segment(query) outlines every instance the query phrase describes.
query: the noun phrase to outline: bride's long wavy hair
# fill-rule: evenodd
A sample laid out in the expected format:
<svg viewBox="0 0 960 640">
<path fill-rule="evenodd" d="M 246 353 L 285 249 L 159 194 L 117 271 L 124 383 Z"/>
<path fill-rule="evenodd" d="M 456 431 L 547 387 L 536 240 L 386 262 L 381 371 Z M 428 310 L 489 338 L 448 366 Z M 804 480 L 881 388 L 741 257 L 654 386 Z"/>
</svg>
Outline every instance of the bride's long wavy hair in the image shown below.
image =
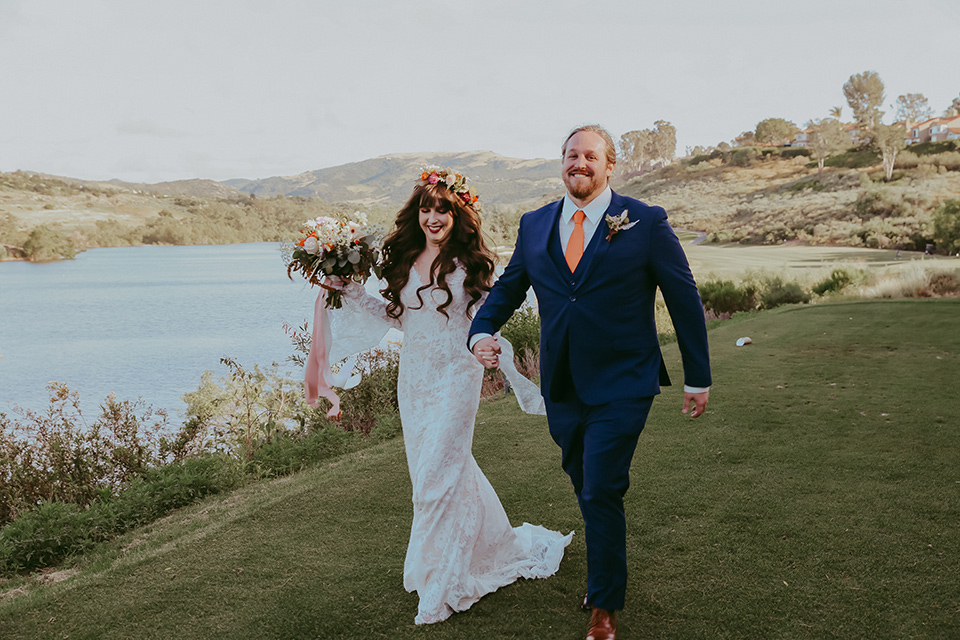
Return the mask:
<svg viewBox="0 0 960 640">
<path fill-rule="evenodd" d="M 494 272 L 494 255 L 482 238 L 479 213 L 443 184 L 418 184 L 407 202 L 397 215 L 394 228 L 384 241 L 382 248 L 382 274 L 387 284 L 380 292 L 388 302 L 386 309 L 388 316 L 399 319 L 405 307 L 399 294 L 407 284 L 414 261 L 425 249 L 426 239 L 419 223 L 419 209 L 425 207 L 445 208 L 453 215 L 453 225 L 441 246 L 439 254 L 431 265 L 429 281 L 418 288 L 416 293 L 422 309 L 424 302 L 420 293 L 435 285 L 446 293 L 446 300 L 437 306 L 437 311 L 448 317 L 446 310 L 454 299 L 446 282 L 447 276 L 457 268 L 454 260 L 459 261 L 465 272 L 464 290 L 470 298 L 467 313 L 481 298 L 483 293 L 490 289 Z"/>
</svg>

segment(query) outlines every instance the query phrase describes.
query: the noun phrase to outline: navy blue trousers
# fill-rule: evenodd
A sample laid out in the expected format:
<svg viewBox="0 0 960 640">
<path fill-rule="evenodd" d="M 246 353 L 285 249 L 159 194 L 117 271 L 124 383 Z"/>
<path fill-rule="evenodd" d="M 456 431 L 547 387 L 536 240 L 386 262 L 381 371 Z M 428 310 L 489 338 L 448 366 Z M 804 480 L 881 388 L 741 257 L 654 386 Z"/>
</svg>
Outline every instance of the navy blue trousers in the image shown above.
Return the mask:
<svg viewBox="0 0 960 640">
<path fill-rule="evenodd" d="M 635 449 L 653 401 L 653 397 L 624 400 L 598 406 L 585 405 L 570 386 L 561 401 L 545 400 L 551 437 L 562 449 L 562 467 L 571 479 L 584 521 L 588 568 L 588 603 L 601 609 L 618 610 L 624 607 L 627 576 L 626 543 L 626 528 L 623 498 L 629 486 L 629 470 Z"/>
</svg>

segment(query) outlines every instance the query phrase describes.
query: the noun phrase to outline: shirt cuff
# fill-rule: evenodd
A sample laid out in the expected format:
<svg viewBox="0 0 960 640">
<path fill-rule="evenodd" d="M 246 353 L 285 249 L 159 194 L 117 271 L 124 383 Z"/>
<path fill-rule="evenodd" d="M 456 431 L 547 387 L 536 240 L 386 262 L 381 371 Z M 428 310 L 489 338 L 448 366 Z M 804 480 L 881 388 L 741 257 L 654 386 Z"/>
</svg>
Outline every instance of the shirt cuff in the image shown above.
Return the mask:
<svg viewBox="0 0 960 640">
<path fill-rule="evenodd" d="M 694 394 L 699 393 L 704 393 L 709 391 L 711 387 L 695 387 L 687 385 L 684 385 L 684 393 L 692 393 Z"/>
<path fill-rule="evenodd" d="M 478 341 L 482 339 L 487 337 L 491 337 L 491 334 L 483 333 L 477 333 L 470 336 L 468 344 L 468 349 L 472 352 L 473 348 Z"/>
</svg>

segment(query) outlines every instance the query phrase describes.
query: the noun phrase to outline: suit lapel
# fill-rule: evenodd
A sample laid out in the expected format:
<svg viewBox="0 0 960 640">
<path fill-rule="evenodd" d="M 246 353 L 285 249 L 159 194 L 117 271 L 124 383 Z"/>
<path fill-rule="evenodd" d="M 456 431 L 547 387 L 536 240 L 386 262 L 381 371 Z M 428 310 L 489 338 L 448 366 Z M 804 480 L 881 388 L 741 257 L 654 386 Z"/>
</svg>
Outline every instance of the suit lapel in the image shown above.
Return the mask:
<svg viewBox="0 0 960 640">
<path fill-rule="evenodd" d="M 577 283 L 582 283 L 587 279 L 594 266 L 600 262 L 611 244 L 605 239 L 610 231 L 606 221 L 606 216 L 620 210 L 623 205 L 617 193 L 612 193 L 611 202 L 600 221 L 589 244 L 586 248 L 575 273 Z"/>
<path fill-rule="evenodd" d="M 550 258 L 557 271 L 557 275 L 564 281 L 568 280 L 569 269 L 564 258 L 559 237 L 559 220 L 563 200 L 556 203 L 554 209 L 544 216 L 546 221 L 549 225 L 548 229 L 540 236 L 545 238 L 545 243 L 541 248 Z"/>
</svg>

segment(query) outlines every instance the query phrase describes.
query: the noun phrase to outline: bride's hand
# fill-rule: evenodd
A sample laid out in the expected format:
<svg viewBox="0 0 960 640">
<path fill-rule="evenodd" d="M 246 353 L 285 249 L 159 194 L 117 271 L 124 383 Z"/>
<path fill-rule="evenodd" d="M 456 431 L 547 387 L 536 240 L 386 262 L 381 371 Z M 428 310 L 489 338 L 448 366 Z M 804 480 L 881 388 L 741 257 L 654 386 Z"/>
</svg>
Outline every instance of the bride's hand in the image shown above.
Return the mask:
<svg viewBox="0 0 960 640">
<path fill-rule="evenodd" d="M 501 348 L 494 337 L 488 336 L 477 341 L 473 348 L 473 353 L 480 364 L 487 368 L 497 368 L 499 365 L 499 355 L 501 352 Z"/>
</svg>

